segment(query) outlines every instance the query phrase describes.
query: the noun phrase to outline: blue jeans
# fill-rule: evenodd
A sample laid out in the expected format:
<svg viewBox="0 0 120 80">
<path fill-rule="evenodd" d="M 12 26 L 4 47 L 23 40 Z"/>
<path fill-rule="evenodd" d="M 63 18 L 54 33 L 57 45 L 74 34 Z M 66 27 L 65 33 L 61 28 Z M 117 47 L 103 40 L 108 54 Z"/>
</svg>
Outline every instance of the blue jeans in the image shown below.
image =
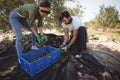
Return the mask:
<svg viewBox="0 0 120 80">
<path fill-rule="evenodd" d="M 86 44 L 88 40 L 87 36 L 87 32 L 86 27 L 82 26 L 80 26 L 78 30 L 78 36 L 76 40 L 72 46 L 71 45 L 71 49 L 76 50 L 76 52 L 82 53 L 81 52 L 87 49 L 87 44 Z M 73 31 L 71 37 L 72 40 L 73 35 Z"/>
<path fill-rule="evenodd" d="M 25 27 L 30 30 L 29 24 L 28 23 L 26 19 L 21 17 L 17 14 L 15 10 L 13 10 L 9 15 L 9 20 L 13 30 L 16 36 L 16 46 L 15 44 L 18 56 L 23 53 L 22 50 L 22 37 L 21 24 Z M 32 45 L 35 45 L 36 43 L 36 38 L 34 34 L 32 32 Z M 36 28 L 36 30 L 37 30 L 37 29 Z"/>
</svg>

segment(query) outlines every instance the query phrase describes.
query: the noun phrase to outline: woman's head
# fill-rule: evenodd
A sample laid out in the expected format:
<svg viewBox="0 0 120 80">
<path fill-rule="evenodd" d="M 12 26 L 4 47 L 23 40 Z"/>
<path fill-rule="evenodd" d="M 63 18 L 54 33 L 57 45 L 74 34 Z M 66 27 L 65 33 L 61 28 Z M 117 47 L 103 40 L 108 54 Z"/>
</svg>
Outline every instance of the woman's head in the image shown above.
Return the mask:
<svg viewBox="0 0 120 80">
<path fill-rule="evenodd" d="M 46 1 L 41 2 L 38 9 L 39 10 L 39 14 L 43 17 L 47 16 L 50 12 L 50 7 L 51 5 L 49 1 L 48 0 L 44 0 Z"/>
<path fill-rule="evenodd" d="M 59 18 L 59 21 L 64 22 L 62 23 L 68 24 L 70 20 L 70 15 L 68 11 L 63 11 L 65 12 L 62 12 Z"/>
</svg>

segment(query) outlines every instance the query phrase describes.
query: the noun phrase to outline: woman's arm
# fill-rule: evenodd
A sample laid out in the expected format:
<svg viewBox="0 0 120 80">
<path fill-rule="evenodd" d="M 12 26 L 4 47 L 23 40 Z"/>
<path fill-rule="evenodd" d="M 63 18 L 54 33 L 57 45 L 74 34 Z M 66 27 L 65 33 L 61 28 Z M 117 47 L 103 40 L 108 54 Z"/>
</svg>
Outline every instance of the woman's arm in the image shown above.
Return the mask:
<svg viewBox="0 0 120 80">
<path fill-rule="evenodd" d="M 31 30 L 33 34 L 34 34 L 37 38 L 38 34 L 36 30 L 35 27 L 30 27 Z"/>
<path fill-rule="evenodd" d="M 43 27 L 39 27 L 39 33 L 42 34 L 43 34 Z"/>
<path fill-rule="evenodd" d="M 36 27 L 32 27 L 30 28 L 33 33 L 37 38 L 38 34 L 38 33 L 36 29 L 34 28 Z M 39 33 L 42 34 L 43 34 L 43 32 L 42 27 L 39 27 Z"/>
</svg>

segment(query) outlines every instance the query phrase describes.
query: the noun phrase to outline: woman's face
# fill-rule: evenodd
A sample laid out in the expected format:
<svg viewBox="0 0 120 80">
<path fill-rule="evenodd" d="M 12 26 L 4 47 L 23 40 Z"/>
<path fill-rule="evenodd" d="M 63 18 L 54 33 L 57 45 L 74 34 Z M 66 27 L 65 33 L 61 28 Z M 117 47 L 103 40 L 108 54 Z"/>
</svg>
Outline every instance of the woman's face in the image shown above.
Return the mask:
<svg viewBox="0 0 120 80">
<path fill-rule="evenodd" d="M 42 17 L 46 17 L 50 12 L 50 8 L 40 7 L 39 8 L 39 13 Z"/>
</svg>

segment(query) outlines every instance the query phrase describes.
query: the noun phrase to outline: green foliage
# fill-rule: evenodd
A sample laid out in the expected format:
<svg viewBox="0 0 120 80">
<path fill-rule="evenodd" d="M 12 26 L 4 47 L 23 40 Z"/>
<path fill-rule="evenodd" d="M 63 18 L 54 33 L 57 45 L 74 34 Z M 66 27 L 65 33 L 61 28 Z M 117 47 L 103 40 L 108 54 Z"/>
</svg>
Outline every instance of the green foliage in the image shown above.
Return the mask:
<svg viewBox="0 0 120 80">
<path fill-rule="evenodd" d="M 25 3 L 32 2 L 32 0 L 13 0 L 15 1 L 9 0 L 0 0 L 0 29 L 9 30 L 10 26 L 9 21 L 8 17 L 9 19 L 9 13 L 15 8 Z"/>
<path fill-rule="evenodd" d="M 96 26 L 95 27 L 96 23 L 95 20 L 92 20 L 88 22 L 83 23 L 88 27 L 92 27 L 95 28 Z"/>
<path fill-rule="evenodd" d="M 73 16 L 74 15 L 81 15 L 82 13 L 82 11 L 80 9 L 81 7 L 78 3 L 77 6 L 75 9 L 67 8 L 66 9 L 66 5 L 65 7 L 64 4 L 66 1 L 70 1 L 77 2 L 76 0 L 49 0 L 51 3 L 51 14 L 47 15 L 49 16 L 44 19 L 44 23 L 45 27 L 50 29 L 55 28 L 60 28 L 61 24 L 59 21 L 59 16 L 61 12 L 67 9 Z M 25 4 L 26 3 L 33 3 L 38 4 L 42 1 L 44 0 L 13 0 L 15 1 L 7 0 L 0 0 L 0 29 L 5 30 L 10 30 L 11 27 L 10 26 L 8 16 L 9 18 L 9 13 L 15 8 L 20 6 L 21 5 Z"/>
<path fill-rule="evenodd" d="M 78 17 L 82 17 L 83 12 L 84 14 L 82 7 L 79 2 L 78 0 L 69 0 L 69 2 L 71 2 L 75 4 L 74 8 L 69 7 L 65 8 L 70 12 L 71 15 L 77 15 Z M 68 1 L 67 0 L 67 2 L 68 2 Z"/>
<path fill-rule="evenodd" d="M 92 20 L 89 22 L 84 23 L 88 26 L 96 28 L 103 28 L 105 30 L 107 28 L 120 28 L 120 24 L 119 15 L 118 11 L 115 9 L 115 7 L 110 6 L 106 7 L 103 5 L 101 6 L 100 7 L 99 14 L 95 17 L 96 18 Z"/>
<path fill-rule="evenodd" d="M 50 29 L 60 27 L 59 16 L 60 14 L 65 8 L 64 4 L 65 0 L 51 0 L 51 14 L 44 20 L 45 22 L 44 21 L 45 27 Z"/>
<path fill-rule="evenodd" d="M 96 27 L 109 28 L 107 27 L 111 28 L 115 28 L 117 26 L 117 22 L 115 22 L 119 20 L 119 17 L 118 12 L 115 8 L 115 7 L 110 6 L 105 8 L 103 4 L 100 8 L 99 12 L 100 12 L 96 17 Z"/>
</svg>

